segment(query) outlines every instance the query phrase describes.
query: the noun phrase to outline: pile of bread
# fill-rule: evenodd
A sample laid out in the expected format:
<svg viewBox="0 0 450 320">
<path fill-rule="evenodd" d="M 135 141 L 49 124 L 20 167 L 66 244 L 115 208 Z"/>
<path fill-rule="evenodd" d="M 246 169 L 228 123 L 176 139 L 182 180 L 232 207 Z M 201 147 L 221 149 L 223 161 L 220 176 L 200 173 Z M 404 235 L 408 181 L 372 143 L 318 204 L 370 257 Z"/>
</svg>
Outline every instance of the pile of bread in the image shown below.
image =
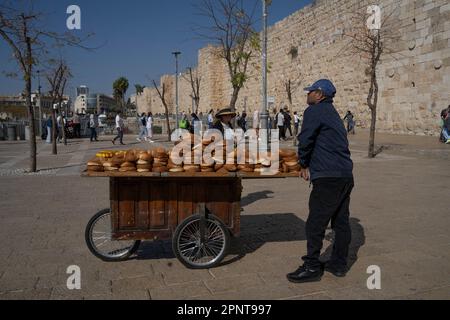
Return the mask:
<svg viewBox="0 0 450 320">
<path fill-rule="evenodd" d="M 137 149 L 125 151 L 103 151 L 97 155 L 87 163 L 87 170 L 90 172 L 137 172 L 141 173 L 152 172 L 185 172 L 189 173 L 204 172 L 216 172 L 222 174 L 230 172 L 238 172 L 249 173 L 253 172 L 260 173 L 266 169 L 271 167 L 271 155 L 269 154 L 265 157 L 252 158 L 246 149 L 245 163 L 238 164 L 238 151 L 235 149 L 228 154 L 224 146 L 222 156 L 220 159 L 212 152 L 212 159 L 211 163 L 194 164 L 199 162 L 194 158 L 196 155 L 195 149 L 201 148 L 203 152 L 212 141 L 204 141 L 200 144 L 193 147 L 190 154 L 183 155 L 183 152 L 178 153 L 183 163 L 175 163 L 170 156 L 170 152 L 163 148 L 157 148 L 150 150 L 139 150 Z M 280 149 L 279 156 L 279 172 L 284 173 L 296 172 L 300 171 L 297 155 L 295 151 L 286 149 Z M 233 164 L 227 164 L 231 159 L 234 159 Z"/>
<path fill-rule="evenodd" d="M 137 149 L 125 151 L 103 151 L 97 154 L 95 158 L 91 159 L 87 164 L 87 170 L 93 172 L 138 172 L 142 173 L 147 172 L 168 172 L 168 160 L 169 156 L 167 152 L 164 148 L 157 148 L 149 151 L 143 150 L 137 150 Z"/>
<path fill-rule="evenodd" d="M 298 158 L 297 154 L 294 150 L 284 149 L 280 149 L 279 154 L 280 167 L 279 171 L 282 173 L 299 172 L 301 168 L 298 162 Z"/>
</svg>

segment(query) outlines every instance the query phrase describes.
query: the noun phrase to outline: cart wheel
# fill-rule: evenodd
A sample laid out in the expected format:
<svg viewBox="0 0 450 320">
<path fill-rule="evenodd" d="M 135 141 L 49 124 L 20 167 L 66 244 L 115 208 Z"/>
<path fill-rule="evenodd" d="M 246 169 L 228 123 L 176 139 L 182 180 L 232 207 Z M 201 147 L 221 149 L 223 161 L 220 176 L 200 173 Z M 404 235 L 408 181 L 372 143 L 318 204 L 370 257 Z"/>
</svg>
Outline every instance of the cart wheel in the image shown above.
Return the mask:
<svg viewBox="0 0 450 320">
<path fill-rule="evenodd" d="M 210 214 L 205 221 L 205 237 L 203 242 L 201 241 L 200 230 L 200 215 L 193 215 L 182 222 L 175 231 L 172 244 L 174 253 L 181 263 L 189 268 L 196 269 L 203 269 L 215 267 L 222 261 L 226 254 L 229 244 L 229 233 L 227 229 L 221 221 L 216 217 Z"/>
<path fill-rule="evenodd" d="M 104 261 L 121 261 L 125 260 L 137 250 L 140 244 L 141 240 L 112 240 L 111 219 L 111 213 L 110 209 L 104 209 L 95 214 L 90 220 L 86 226 L 85 237 L 86 242 L 89 249 L 94 255 Z"/>
</svg>

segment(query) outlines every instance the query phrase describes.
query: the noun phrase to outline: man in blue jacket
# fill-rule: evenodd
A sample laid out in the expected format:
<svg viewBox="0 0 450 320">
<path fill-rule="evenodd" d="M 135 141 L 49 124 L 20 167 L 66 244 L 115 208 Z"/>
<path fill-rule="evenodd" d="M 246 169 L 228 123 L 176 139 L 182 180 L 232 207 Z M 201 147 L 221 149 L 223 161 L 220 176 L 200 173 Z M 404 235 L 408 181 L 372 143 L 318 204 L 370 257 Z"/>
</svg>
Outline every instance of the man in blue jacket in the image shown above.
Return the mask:
<svg viewBox="0 0 450 320">
<path fill-rule="evenodd" d="M 325 270 L 339 277 L 345 276 L 347 269 L 347 260 L 351 236 L 351 231 L 349 223 L 349 211 L 350 195 L 354 185 L 353 176 L 353 165 L 348 143 L 346 130 L 338 113 L 332 103 L 337 90 L 330 80 L 323 79 L 304 89 L 308 92 L 307 102 L 309 106 L 304 113 L 302 129 L 298 137 L 299 143 L 298 149 L 299 161 L 301 168 L 300 176 L 307 181 L 311 181 L 313 187 L 309 201 L 309 214 L 306 224 L 307 254 L 303 258 L 304 264 L 295 271 L 287 275 L 289 281 L 298 283 L 316 281 L 320 280 Z M 330 221 L 335 234 L 331 259 L 323 266 L 319 260 L 326 229 Z"/>
</svg>

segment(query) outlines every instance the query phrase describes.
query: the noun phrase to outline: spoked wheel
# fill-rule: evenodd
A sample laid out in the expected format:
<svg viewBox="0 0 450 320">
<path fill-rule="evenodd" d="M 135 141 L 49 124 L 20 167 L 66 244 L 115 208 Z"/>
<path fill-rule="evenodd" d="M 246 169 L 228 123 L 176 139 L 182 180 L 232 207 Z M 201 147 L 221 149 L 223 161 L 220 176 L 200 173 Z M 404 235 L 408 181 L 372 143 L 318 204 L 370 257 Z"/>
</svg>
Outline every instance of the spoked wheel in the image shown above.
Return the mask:
<svg viewBox="0 0 450 320">
<path fill-rule="evenodd" d="M 212 215 L 208 215 L 208 218 L 204 219 L 203 240 L 201 234 L 201 220 L 199 215 L 194 215 L 183 221 L 177 228 L 174 235 L 172 244 L 174 253 L 179 260 L 186 266 L 193 269 L 203 269 L 215 267 L 221 262 L 226 255 L 230 240 L 228 230 L 218 218 Z"/>
<path fill-rule="evenodd" d="M 112 240 L 111 212 L 110 209 L 104 209 L 95 214 L 90 220 L 87 225 L 85 233 L 85 240 L 90 251 L 99 258 L 104 261 L 121 261 L 125 260 L 137 250 L 140 244 L 140 240 Z"/>
</svg>

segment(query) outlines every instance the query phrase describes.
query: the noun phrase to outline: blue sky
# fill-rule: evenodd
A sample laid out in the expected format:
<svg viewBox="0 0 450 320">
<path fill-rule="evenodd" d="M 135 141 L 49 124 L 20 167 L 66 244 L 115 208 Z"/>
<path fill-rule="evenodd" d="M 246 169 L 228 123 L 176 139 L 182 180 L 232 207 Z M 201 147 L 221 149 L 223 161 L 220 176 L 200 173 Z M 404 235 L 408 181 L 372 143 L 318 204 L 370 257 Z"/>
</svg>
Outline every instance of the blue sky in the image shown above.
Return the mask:
<svg viewBox="0 0 450 320">
<path fill-rule="evenodd" d="M 113 81 L 120 76 L 128 77 L 130 84 L 129 94 L 134 92 L 134 84 L 150 85 L 150 79 L 158 79 L 162 74 L 174 73 L 175 63 L 171 52 L 181 50 L 180 69 L 196 65 L 198 49 L 206 45 L 205 41 L 197 38 L 191 29 L 202 20 L 193 5 L 197 0 L 136 0 L 120 1 L 98 0 L 37 0 L 34 5 L 38 10 L 47 14 L 45 24 L 50 30 L 62 33 L 66 32 L 67 6 L 75 4 L 81 8 L 81 30 L 72 32 L 81 37 L 89 33 L 95 34 L 87 44 L 101 47 L 93 52 L 68 47 L 54 53 L 55 58 L 60 54 L 68 61 L 74 75 L 69 86 L 70 94 L 74 95 L 75 86 L 84 84 L 89 86 L 91 91 L 111 94 Z M 269 10 L 269 26 L 307 5 L 312 0 L 274 0 Z M 17 71 L 17 65 L 11 57 L 11 51 L 4 41 L 0 38 L 0 72 L 7 72 Z M 20 93 L 24 88 L 21 80 L 8 78 L 2 73 L 0 73 L 0 95 Z M 258 18 L 262 10 L 260 2 L 258 1 L 257 13 Z M 255 0 L 244 0 L 247 5 Z M 46 84 L 41 79 L 44 89 Z"/>
</svg>

